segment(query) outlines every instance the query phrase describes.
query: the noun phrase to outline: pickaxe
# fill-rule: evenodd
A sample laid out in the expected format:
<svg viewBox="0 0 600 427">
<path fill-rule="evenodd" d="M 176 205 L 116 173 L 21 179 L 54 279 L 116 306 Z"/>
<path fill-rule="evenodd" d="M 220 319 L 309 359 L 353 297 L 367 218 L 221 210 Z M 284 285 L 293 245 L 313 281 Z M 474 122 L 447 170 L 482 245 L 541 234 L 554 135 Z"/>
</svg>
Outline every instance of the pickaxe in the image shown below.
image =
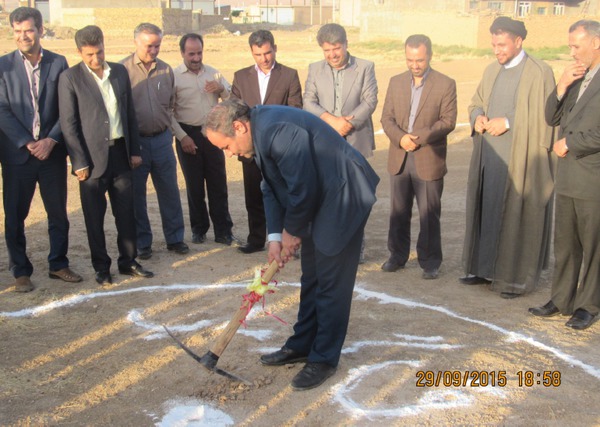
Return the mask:
<svg viewBox="0 0 600 427">
<path fill-rule="evenodd" d="M 210 349 L 204 356 L 200 357 L 185 345 L 172 334 L 164 324 L 163 327 L 172 339 L 188 354 L 207 369 L 218 374 L 230 379 L 251 385 L 251 383 L 243 379 L 221 369 L 216 367 L 218 360 L 232 339 L 251 309 L 254 303 L 245 299 L 242 305 L 236 312 L 223 331 L 213 344 Z M 279 267 L 276 261 L 272 261 L 268 268 L 262 276 L 262 283 L 268 284 L 272 279 Z"/>
</svg>

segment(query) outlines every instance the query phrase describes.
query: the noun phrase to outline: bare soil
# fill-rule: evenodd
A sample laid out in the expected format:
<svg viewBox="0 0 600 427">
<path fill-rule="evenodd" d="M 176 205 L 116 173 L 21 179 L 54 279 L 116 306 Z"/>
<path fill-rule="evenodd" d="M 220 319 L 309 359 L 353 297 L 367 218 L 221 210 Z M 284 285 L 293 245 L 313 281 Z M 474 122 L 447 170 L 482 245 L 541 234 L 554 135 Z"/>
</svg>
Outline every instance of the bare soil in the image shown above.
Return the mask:
<svg viewBox="0 0 600 427">
<path fill-rule="evenodd" d="M 562 315 L 543 321 L 528 314 L 527 308 L 545 303 L 549 297 L 551 271 L 545 272 L 541 286 L 532 294 L 512 300 L 503 300 L 486 286 L 462 286 L 458 281 L 464 229 L 465 186 L 471 149 L 466 107 L 490 58 L 434 58 L 433 67 L 457 79 L 459 98 L 459 125 L 450 138 L 442 217 L 444 260 L 439 280 L 423 280 L 413 252 L 406 269 L 388 274 L 379 269 L 388 256 L 389 179 L 386 169 L 388 138 L 378 132 L 376 154 L 370 161 L 381 177 L 377 201 L 366 228 L 367 258 L 359 269 L 349 332 L 337 373 L 322 386 L 309 392 L 293 392 L 288 383 L 301 366 L 265 367 L 258 362 L 259 354 L 279 348 L 290 333 L 297 311 L 300 262 L 291 262 L 278 275 L 280 290 L 267 297 L 266 309 L 289 323 L 283 324 L 255 307 L 245 329 L 241 328 L 217 365 L 248 380 L 252 385 L 241 384 L 209 372 L 178 348 L 162 329 L 163 323 L 195 351 L 202 356 L 241 303 L 245 288 L 256 268 L 265 265 L 266 252 L 249 255 L 213 242 L 210 230 L 206 244 L 190 244 L 191 252 L 183 257 L 166 251 L 153 187 L 149 187 L 149 206 L 155 237 L 153 257 L 142 264 L 156 273 L 153 279 L 141 280 L 115 274 L 114 286 L 98 287 L 91 267 L 76 180 L 69 176 L 70 254 L 71 266 L 85 277 L 81 284 L 67 284 L 47 278 L 48 229 L 41 200 L 36 195 L 27 223 L 28 252 L 34 265 L 34 293 L 14 294 L 5 250 L 0 251 L 0 425 L 195 425 L 310 425 L 599 425 L 600 364 L 597 355 L 600 344 L 597 325 L 579 333 L 565 327 Z M 235 70 L 252 63 L 245 36 L 207 35 L 204 62 L 217 67 L 230 82 Z M 298 69 L 304 82 L 308 64 L 322 57 L 311 29 L 298 32 L 275 32 L 281 62 Z M 389 77 L 405 70 L 402 53 L 355 49 L 351 38 L 350 52 L 376 62 L 380 104 L 374 116 L 377 129 Z M 235 235 L 244 240 L 247 230 L 239 161 L 227 161 L 230 205 Z M 132 51 L 132 40 L 106 40 L 108 60 L 119 60 Z M 65 54 L 72 65 L 78 61 L 72 40 L 45 40 L 44 47 Z M 166 36 L 160 57 L 175 66 L 181 62 L 175 37 Z M 117 257 L 115 226 L 109 212 L 105 223 L 110 255 Z M 11 40 L 0 40 L 0 53 L 15 49 Z M 187 215 L 184 179 L 179 175 L 181 198 Z M 551 64 L 558 74 L 565 65 L 564 61 Z M 413 220 L 413 236 L 418 234 L 418 224 Z"/>
</svg>

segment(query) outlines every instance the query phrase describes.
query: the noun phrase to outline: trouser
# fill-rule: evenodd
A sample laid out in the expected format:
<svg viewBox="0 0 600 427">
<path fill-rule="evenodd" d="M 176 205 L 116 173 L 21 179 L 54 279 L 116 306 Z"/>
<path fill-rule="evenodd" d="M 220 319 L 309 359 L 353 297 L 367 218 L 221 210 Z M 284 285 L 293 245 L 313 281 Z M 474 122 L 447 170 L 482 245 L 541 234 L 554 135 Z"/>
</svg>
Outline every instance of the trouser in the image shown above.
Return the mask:
<svg viewBox="0 0 600 427">
<path fill-rule="evenodd" d="M 109 157 L 106 171 L 100 178 L 93 178 L 80 182 L 80 193 L 81 201 L 91 254 L 92 264 L 95 271 L 109 271 L 111 264 L 111 259 L 107 253 L 104 226 L 104 219 L 107 206 L 106 193 L 108 193 L 117 231 L 117 244 L 119 253 L 118 264 L 119 268 L 126 268 L 134 264 L 137 255 L 136 246 L 136 234 L 134 210 L 132 176 L 124 140 L 119 138 L 115 144 L 109 148 Z"/>
<path fill-rule="evenodd" d="M 307 354 L 309 362 L 325 363 L 334 367 L 338 365 L 342 347 L 346 336 L 349 320 L 353 292 L 359 260 L 361 244 L 364 232 L 366 221 L 359 227 L 343 250 L 334 256 L 329 256 L 321 253 L 315 246 L 311 237 L 302 239 L 301 258 L 302 272 L 300 302 L 297 321 L 294 327 L 294 335 L 287 340 L 285 346 L 302 354 Z"/>
<path fill-rule="evenodd" d="M 33 272 L 33 267 L 26 253 L 25 220 L 28 215 L 37 184 L 39 184 L 40 193 L 47 216 L 49 241 L 50 245 L 48 259 L 50 271 L 56 271 L 68 267 L 69 261 L 67 257 L 69 225 L 66 207 L 67 197 L 67 175 L 66 156 L 64 152 L 55 147 L 47 160 L 42 161 L 32 156 L 23 164 L 18 165 L 4 163 L 2 167 L 3 185 L 3 198 L 5 218 L 5 238 L 8 251 L 9 267 L 14 277 L 31 276 Z"/>
<path fill-rule="evenodd" d="M 443 189 L 443 179 L 432 181 L 426 181 L 419 178 L 416 171 L 413 155 L 408 154 L 403 172 L 397 175 L 391 176 L 390 180 L 391 190 L 391 205 L 390 222 L 388 238 L 388 248 L 392 256 L 399 264 L 404 265 L 408 260 L 410 252 L 411 236 L 411 221 L 413 202 L 416 197 L 419 214 L 420 229 L 416 247 L 419 264 L 423 269 L 439 268 L 442 262 L 441 231 L 440 221 L 441 213 L 441 200 Z"/>
<path fill-rule="evenodd" d="M 248 224 L 249 232 L 247 240 L 248 244 L 256 246 L 264 246 L 266 238 L 266 220 L 262 192 L 260 186 L 262 179 L 262 174 L 255 161 L 248 159 L 243 159 L 242 163 L 244 186 L 245 203 L 248 216 Z"/>
<path fill-rule="evenodd" d="M 179 160 L 186 183 L 188 204 L 191 227 L 194 234 L 205 234 L 210 227 L 209 216 L 213 224 L 215 237 L 222 237 L 230 235 L 233 224 L 231 218 L 228 207 L 228 195 L 224 153 L 212 144 L 203 134 L 201 126 L 192 126 L 180 123 L 181 127 L 194 141 L 197 147 L 196 154 L 192 155 L 184 152 L 178 140 L 176 146 Z M 206 194 L 208 198 L 208 210 L 205 201 Z"/>
<path fill-rule="evenodd" d="M 571 314 L 578 309 L 583 309 L 594 315 L 600 311 L 600 201 L 579 199 L 557 194 L 555 204 L 555 230 L 554 243 L 555 265 L 552 288 L 552 300 L 563 314 Z"/>
<path fill-rule="evenodd" d="M 184 224 L 182 208 L 177 180 L 177 163 L 173 149 L 173 139 L 171 131 L 168 129 L 158 135 L 140 138 L 142 150 L 142 164 L 133 171 L 134 201 L 138 248 L 146 248 L 152 246 L 153 236 L 147 210 L 147 184 L 148 176 L 151 176 L 158 202 L 164 236 L 167 244 L 182 242 L 184 237 Z"/>
</svg>

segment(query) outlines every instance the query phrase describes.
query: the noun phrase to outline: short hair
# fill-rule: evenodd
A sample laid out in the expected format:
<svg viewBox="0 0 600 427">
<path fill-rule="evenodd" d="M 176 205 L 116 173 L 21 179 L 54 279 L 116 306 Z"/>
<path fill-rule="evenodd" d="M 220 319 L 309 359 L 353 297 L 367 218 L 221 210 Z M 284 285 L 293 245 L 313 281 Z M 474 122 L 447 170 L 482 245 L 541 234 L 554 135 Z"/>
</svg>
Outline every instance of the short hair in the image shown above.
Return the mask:
<svg viewBox="0 0 600 427">
<path fill-rule="evenodd" d="M 322 25 L 317 34 L 317 40 L 320 47 L 325 43 L 334 44 L 343 43 L 347 43 L 347 37 L 345 29 L 341 25 L 333 23 Z"/>
<path fill-rule="evenodd" d="M 273 48 L 275 45 L 274 36 L 270 31 L 266 30 L 257 30 L 250 34 L 248 41 L 250 47 L 255 46 L 262 47 L 265 43 L 269 43 Z"/>
<path fill-rule="evenodd" d="M 242 101 L 236 98 L 231 98 L 214 106 L 207 116 L 205 125 L 203 127 L 204 134 L 208 130 L 221 133 L 227 137 L 231 137 L 235 136 L 235 131 L 233 125 L 234 121 L 250 122 L 250 107 Z"/>
<path fill-rule="evenodd" d="M 33 19 L 35 27 L 39 29 L 43 27 L 43 19 L 40 11 L 37 9 L 29 7 L 18 7 L 11 12 L 9 16 L 9 21 L 12 28 L 14 23 L 20 23 L 29 19 Z"/>
<path fill-rule="evenodd" d="M 432 57 L 432 44 L 430 39 L 428 36 L 421 34 L 415 34 L 408 37 L 405 42 L 405 47 L 417 48 L 423 45 L 426 47 L 426 51 L 428 56 Z"/>
<path fill-rule="evenodd" d="M 157 26 L 151 23 L 140 23 L 134 30 L 134 38 L 137 38 L 140 33 L 145 33 L 157 35 L 161 37 L 162 37 L 162 30 Z"/>
<path fill-rule="evenodd" d="M 195 39 L 200 41 L 203 47 L 204 45 L 203 39 L 201 35 L 196 33 L 188 33 L 181 37 L 179 44 L 180 50 L 182 53 L 185 52 L 185 47 L 187 40 L 191 39 Z"/>
<path fill-rule="evenodd" d="M 75 36 L 75 40 L 78 51 L 79 50 L 86 46 L 98 46 L 103 45 L 104 41 L 103 33 L 99 26 L 93 25 L 89 25 L 83 28 L 82 28 L 76 32 Z"/>
<path fill-rule="evenodd" d="M 579 27 L 583 28 L 586 33 L 593 37 L 600 37 L 600 22 L 593 20 L 579 20 L 570 26 L 569 33 L 573 32 Z"/>
</svg>

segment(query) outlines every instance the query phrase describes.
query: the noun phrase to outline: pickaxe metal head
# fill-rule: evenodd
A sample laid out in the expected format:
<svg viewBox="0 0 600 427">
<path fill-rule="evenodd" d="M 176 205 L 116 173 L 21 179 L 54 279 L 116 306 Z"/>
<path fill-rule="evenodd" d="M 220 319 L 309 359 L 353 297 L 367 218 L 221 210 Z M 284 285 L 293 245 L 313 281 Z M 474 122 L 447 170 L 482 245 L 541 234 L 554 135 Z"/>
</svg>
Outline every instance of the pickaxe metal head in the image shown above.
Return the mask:
<svg viewBox="0 0 600 427">
<path fill-rule="evenodd" d="M 195 360 L 203 366 L 210 371 L 214 372 L 227 378 L 236 381 L 243 383 L 247 385 L 252 385 L 252 383 L 246 380 L 228 372 L 216 367 L 219 357 L 211 351 L 208 351 L 205 355 L 201 357 L 195 353 L 172 334 L 170 330 L 164 325 L 163 327 L 168 334 L 178 345 L 182 349 Z"/>
</svg>

